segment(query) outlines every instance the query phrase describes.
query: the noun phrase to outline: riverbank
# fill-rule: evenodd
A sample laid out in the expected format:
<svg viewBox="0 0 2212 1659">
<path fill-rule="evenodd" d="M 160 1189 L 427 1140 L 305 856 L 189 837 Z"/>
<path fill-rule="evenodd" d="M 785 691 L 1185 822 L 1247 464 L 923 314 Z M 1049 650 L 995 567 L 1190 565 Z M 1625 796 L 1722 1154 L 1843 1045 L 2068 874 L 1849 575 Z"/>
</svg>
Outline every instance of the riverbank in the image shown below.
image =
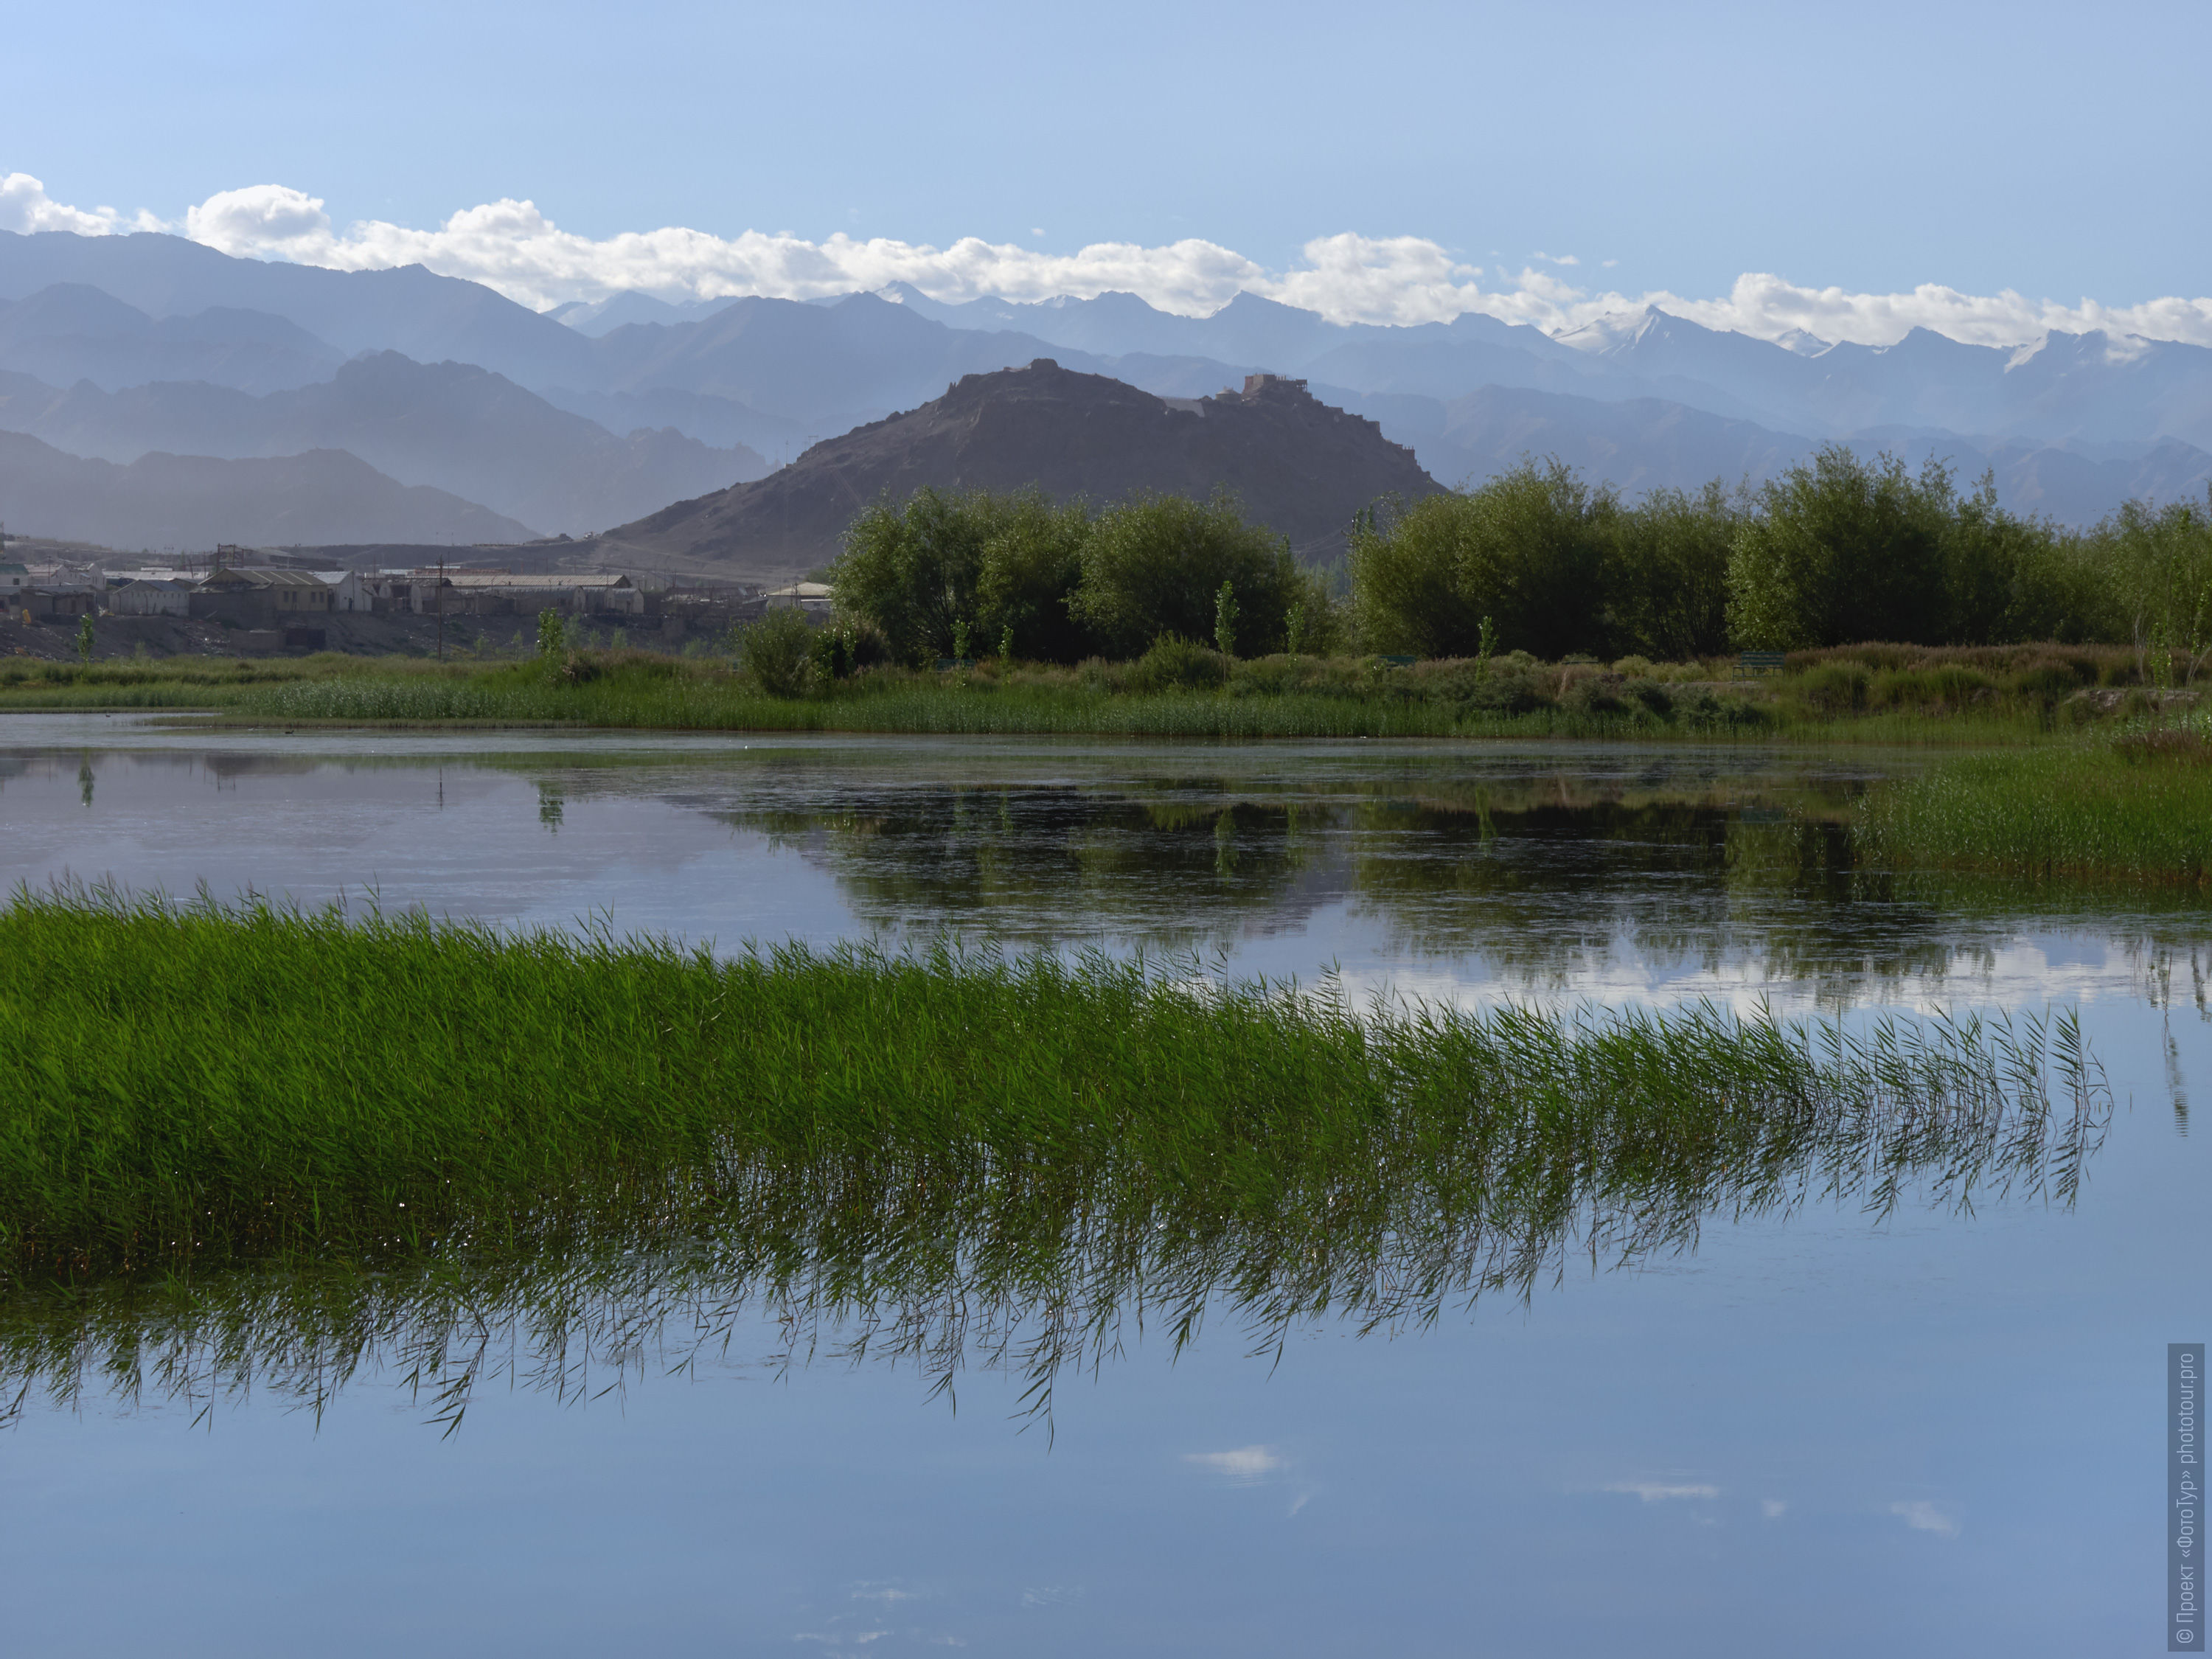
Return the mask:
<svg viewBox="0 0 2212 1659">
<path fill-rule="evenodd" d="M 2131 657 L 2107 647 L 2010 647 L 1942 652 L 1875 646 L 1793 656 L 1779 674 L 1734 678 L 1729 663 L 1540 663 L 1518 654 L 1488 661 L 1288 657 L 1236 660 L 1183 644 L 1126 663 L 1071 666 L 984 662 L 933 672 L 888 667 L 806 675 L 796 696 L 771 696 L 751 673 L 716 655 L 671 656 L 629 650 L 579 650 L 507 663 L 317 656 L 288 662 L 0 664 L 0 709 L 209 709 L 246 721 L 553 723 L 624 728 L 1204 738 L 1754 738 L 1842 743 L 2016 744 L 2196 707 L 2196 695 L 2138 685 Z"/>
</svg>

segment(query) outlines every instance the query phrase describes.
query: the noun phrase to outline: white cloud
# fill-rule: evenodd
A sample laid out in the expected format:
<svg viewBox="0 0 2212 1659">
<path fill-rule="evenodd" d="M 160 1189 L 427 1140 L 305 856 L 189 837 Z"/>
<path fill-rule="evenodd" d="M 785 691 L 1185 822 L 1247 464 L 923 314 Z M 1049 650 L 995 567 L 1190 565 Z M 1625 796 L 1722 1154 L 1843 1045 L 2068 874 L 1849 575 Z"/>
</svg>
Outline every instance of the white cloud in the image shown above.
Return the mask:
<svg viewBox="0 0 2212 1659">
<path fill-rule="evenodd" d="M 1287 1467 L 1287 1461 L 1269 1446 L 1253 1445 L 1226 1451 L 1184 1455 L 1184 1462 L 1224 1476 L 1238 1484 L 1249 1484 Z"/>
<path fill-rule="evenodd" d="M 1708 1484 L 1669 1484 L 1656 1482 L 1622 1482 L 1603 1487 L 1606 1492 L 1636 1495 L 1645 1504 L 1679 1499 L 1715 1499 L 1720 1496 L 1720 1488 Z"/>
<path fill-rule="evenodd" d="M 562 229 L 530 201 L 507 199 L 462 210 L 428 231 L 369 219 L 337 228 L 320 198 L 273 183 L 217 192 L 169 225 L 149 214 L 78 209 L 51 199 L 39 179 L 18 173 L 0 177 L 0 228 L 103 233 L 172 228 L 230 254 L 362 270 L 419 263 L 438 272 L 476 280 L 538 308 L 635 289 L 679 301 L 757 295 L 806 300 L 907 282 L 937 300 L 1086 298 L 1113 289 L 1133 292 L 1165 311 L 1200 317 L 1247 292 L 1313 310 L 1335 321 L 1419 325 L 1476 313 L 1558 332 L 1650 305 L 1705 325 L 1777 340 L 1798 331 L 1822 340 L 1886 346 L 1918 326 L 1973 344 L 2027 347 L 2056 329 L 2212 344 L 2212 298 L 2160 298 L 2127 307 L 2032 299 L 2013 291 L 1978 296 L 1933 283 L 1890 295 L 1807 287 L 1769 273 L 1746 273 L 1724 297 L 1692 298 L 1659 289 L 1632 295 L 1573 283 L 1576 257 L 1540 254 L 1518 272 L 1466 265 L 1431 239 L 1337 234 L 1309 240 L 1294 264 L 1276 271 L 1223 246 L 1194 238 L 1152 246 L 1107 241 L 1060 255 L 968 237 L 943 246 L 836 234 L 816 242 L 784 231 L 721 237 L 676 226 L 595 239 Z"/>
<path fill-rule="evenodd" d="M 64 232 L 91 235 L 170 228 L 144 211 L 128 217 L 108 207 L 82 210 L 52 201 L 41 180 L 23 173 L 0 174 L 0 228 L 19 233 Z"/>
<path fill-rule="evenodd" d="M 1778 1519 L 1789 1509 L 1786 1500 L 1767 1498 L 1761 1500 L 1761 1512 L 1765 1519 Z"/>
<path fill-rule="evenodd" d="M 1553 256 L 1537 250 L 1531 257 L 1540 261 L 1564 267 L 1578 266 L 1581 262 L 1576 255 Z"/>
<path fill-rule="evenodd" d="M 1957 1520 L 1939 1510 L 1936 1504 L 1925 1500 L 1911 1500 L 1895 1503 L 1890 1505 L 1890 1512 L 1902 1518 L 1909 1528 L 1932 1532 L 1946 1537 L 1957 1537 L 1960 1528 Z"/>
</svg>

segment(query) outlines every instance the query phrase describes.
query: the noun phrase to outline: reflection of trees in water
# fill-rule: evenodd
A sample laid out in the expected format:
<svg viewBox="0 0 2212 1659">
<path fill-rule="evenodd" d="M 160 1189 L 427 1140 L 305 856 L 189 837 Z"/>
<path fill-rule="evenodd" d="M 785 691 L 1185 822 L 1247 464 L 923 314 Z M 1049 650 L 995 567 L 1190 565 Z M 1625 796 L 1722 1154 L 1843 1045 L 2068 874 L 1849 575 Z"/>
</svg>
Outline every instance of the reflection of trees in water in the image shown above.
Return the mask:
<svg viewBox="0 0 2212 1659">
<path fill-rule="evenodd" d="M 2005 1193 L 2069 1206 L 2109 1122 L 2111 1099 L 2072 1027 L 1895 1025 L 1856 1045 L 1833 1031 L 1768 1040 L 1709 1014 L 1705 1030 L 1614 1023 L 1575 1043 L 1534 1017 L 1496 1029 L 1513 1090 L 1414 1077 L 1368 1121 L 1327 1116 L 1293 1132 L 1133 1149 L 1110 1125 L 1049 1145 L 823 1151 L 734 1164 L 706 1187 L 632 1194 L 622 1209 L 520 1249 L 460 1244 L 430 1260 L 310 1265 L 17 1296 L 0 1306 L 0 1419 L 36 1398 L 179 1401 L 201 1407 L 255 1387 L 318 1410 L 366 1371 L 399 1380 L 433 1420 L 457 1424 L 479 1384 L 501 1377 L 574 1399 L 635 1373 L 733 1358 L 781 1364 L 875 1357 L 912 1364 L 934 1392 L 976 1366 L 1012 1372 L 1041 1415 L 1062 1375 L 1103 1364 L 1135 1331 L 1164 1330 L 1176 1348 L 1224 1321 L 1258 1351 L 1324 1317 L 1369 1332 L 1418 1328 L 1488 1294 L 1527 1297 L 1573 1259 L 1620 1267 L 1692 1249 L 1706 1223 L 1788 1216 L 1808 1204 L 1856 1204 L 1877 1218 L 1909 1202 L 1960 1210 Z M 1716 1042 L 1732 1057 L 1726 1077 L 1682 1062 Z"/>
<path fill-rule="evenodd" d="M 1030 945 L 1112 932 L 1161 949 L 1186 949 L 1322 902 L 1304 887 L 1341 888 L 1321 866 L 1338 813 L 1326 807 L 1241 799 L 1184 787 L 1166 796 L 1047 787 L 904 790 L 886 797 L 842 799 L 818 810 L 717 813 L 829 869 L 858 916 L 884 932 L 971 927 Z"/>
<path fill-rule="evenodd" d="M 1389 951 L 1411 960 L 1474 957 L 1512 989 L 1561 995 L 1604 972 L 1749 978 L 1807 991 L 1816 1006 L 1841 1011 L 1888 987 L 1972 983 L 2025 931 L 2079 931 L 2144 962 L 2131 972 L 2145 986 L 2160 951 L 2212 933 L 2197 898 L 1923 877 L 1899 880 L 1855 866 L 1847 823 L 1863 780 L 1802 780 L 1733 757 L 1659 757 L 1596 773 L 1599 757 L 1476 774 L 1466 763 L 1404 759 L 1363 769 L 1334 760 L 1271 766 L 1261 775 L 1139 763 L 1036 784 L 1017 764 L 966 785 L 902 775 L 872 781 L 866 768 L 819 757 L 780 763 L 716 790 L 695 772 L 671 802 L 764 835 L 828 870 L 860 918 L 886 933 L 967 929 L 1031 945 L 1103 935 L 1180 951 L 1297 927 L 1333 904 L 1384 927 Z M 638 768 L 562 769 L 570 794 L 635 793 Z"/>
</svg>

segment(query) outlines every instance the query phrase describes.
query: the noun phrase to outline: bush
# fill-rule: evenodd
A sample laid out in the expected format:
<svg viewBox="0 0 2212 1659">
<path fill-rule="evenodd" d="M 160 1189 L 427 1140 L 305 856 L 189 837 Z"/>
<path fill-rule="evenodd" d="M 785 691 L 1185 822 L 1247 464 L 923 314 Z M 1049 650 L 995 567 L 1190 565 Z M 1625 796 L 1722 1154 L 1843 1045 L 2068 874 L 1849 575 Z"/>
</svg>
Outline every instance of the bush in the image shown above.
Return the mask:
<svg viewBox="0 0 2212 1659">
<path fill-rule="evenodd" d="M 1830 662 L 1816 666 L 1805 674 L 1796 688 L 1798 696 L 1811 708 L 1824 714 L 1833 715 L 1860 711 L 1867 708 L 1873 677 L 1863 665 L 1852 662 Z"/>
<path fill-rule="evenodd" d="M 2053 662 L 2038 665 L 2022 672 L 2014 682 L 2014 689 L 2016 694 L 2050 708 L 2074 694 L 2081 684 L 2081 678 L 2071 665 Z"/>
<path fill-rule="evenodd" d="M 743 630 L 739 642 L 740 655 L 746 669 L 768 695 L 787 698 L 802 695 L 814 677 L 814 654 L 817 635 L 801 611 L 789 608 L 772 610 Z"/>
<path fill-rule="evenodd" d="M 1544 679 L 1533 671 L 1533 660 L 1524 665 L 1506 660 L 1486 665 L 1473 662 L 1462 663 L 1425 678 L 1431 699 L 1447 706 L 1457 719 L 1472 715 L 1522 714 L 1554 704 Z"/>
<path fill-rule="evenodd" d="M 1623 695 L 1626 683 L 1610 673 L 1578 677 L 1569 684 L 1560 700 L 1561 705 L 1572 712 L 1587 714 L 1619 714 L 1627 713 L 1630 708 Z"/>
<path fill-rule="evenodd" d="M 1142 694 L 1176 690 L 1211 690 L 1223 685 L 1229 678 L 1231 661 L 1221 653 L 1194 641 L 1169 634 L 1157 640 L 1151 648 L 1128 669 L 1123 678 L 1123 689 Z"/>
</svg>

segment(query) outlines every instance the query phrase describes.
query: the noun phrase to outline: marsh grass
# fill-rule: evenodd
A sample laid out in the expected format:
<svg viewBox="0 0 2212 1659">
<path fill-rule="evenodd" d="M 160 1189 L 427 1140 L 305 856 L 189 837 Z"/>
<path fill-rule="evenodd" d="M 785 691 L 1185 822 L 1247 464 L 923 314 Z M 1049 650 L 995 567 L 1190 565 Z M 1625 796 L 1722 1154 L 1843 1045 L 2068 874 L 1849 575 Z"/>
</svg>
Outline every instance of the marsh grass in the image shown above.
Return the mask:
<svg viewBox="0 0 2212 1659">
<path fill-rule="evenodd" d="M 1702 1221 L 1826 1197 L 1886 1210 L 1922 1182 L 1954 1198 L 2021 1185 L 2067 1200 L 2102 1124 L 2093 1069 L 2069 1024 L 1882 1022 L 1859 1036 L 1696 1007 L 1669 1013 L 1348 1006 L 1328 990 L 1194 977 L 1189 964 L 960 950 L 750 949 L 725 960 L 659 941 L 489 930 L 402 916 L 19 890 L 0 920 L 0 1256 L 10 1278 L 0 1340 L 5 1377 L 67 1391 L 90 1376 L 290 1380 L 308 1393 L 369 1355 L 398 1358 L 465 1393 L 501 1330 L 510 1358 L 559 1376 L 575 1356 L 635 1358 L 673 1322 L 706 1343 L 763 1297 L 798 1349 L 835 1340 L 911 1357 L 945 1385 L 975 1348 L 1043 1389 L 1069 1360 L 1106 1352 L 1125 1316 L 1165 1321 L 1179 1341 L 1223 1304 L 1261 1335 L 1333 1310 L 1370 1325 L 1431 1318 L 1451 1295 L 1528 1287 L 1576 1249 L 1614 1262 L 1692 1243 Z"/>
<path fill-rule="evenodd" d="M 177 659 L 83 664 L 0 662 L 0 709 L 200 708 L 282 722 L 562 724 L 665 729 L 1133 736 L 1213 738 L 1367 737 L 1593 738 L 1645 741 L 1771 738 L 1824 743 L 2037 744 L 2077 726 L 2107 721 L 2120 684 L 2131 673 L 2125 653 L 2102 647 L 2026 647 L 1949 652 L 1875 645 L 1793 655 L 1785 675 L 1756 682 L 1735 679 L 1732 663 L 1541 663 L 1516 652 L 1489 662 L 1438 660 L 1394 667 L 1380 658 L 1278 656 L 1235 661 L 1187 643 L 1177 647 L 1209 672 L 1164 663 L 1157 651 L 1132 662 L 1059 665 L 997 662 L 940 674 L 882 665 L 827 678 L 813 663 L 769 690 L 757 673 L 707 652 L 677 657 L 639 650 L 568 649 L 522 662 L 438 664 L 418 659 L 319 656 L 234 662 Z"/>
<path fill-rule="evenodd" d="M 1859 805 L 1856 828 L 1859 859 L 1869 866 L 1971 871 L 2019 878 L 2064 878 L 2203 886 L 2212 881 L 2212 747 L 2193 731 L 2151 728 L 2124 734 L 2118 740 L 1961 757 L 1870 792 Z"/>
</svg>

